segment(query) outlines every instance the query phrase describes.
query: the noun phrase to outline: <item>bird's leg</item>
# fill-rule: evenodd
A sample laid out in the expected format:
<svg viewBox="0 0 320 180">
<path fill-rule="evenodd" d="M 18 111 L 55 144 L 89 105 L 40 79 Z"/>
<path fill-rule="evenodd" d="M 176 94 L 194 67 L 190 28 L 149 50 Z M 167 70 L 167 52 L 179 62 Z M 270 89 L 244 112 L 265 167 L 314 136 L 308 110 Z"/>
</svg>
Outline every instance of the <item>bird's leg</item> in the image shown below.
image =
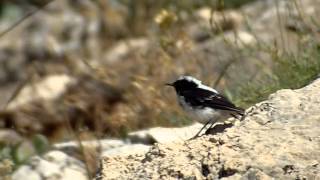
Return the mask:
<svg viewBox="0 0 320 180">
<path fill-rule="evenodd" d="M 198 133 L 196 135 L 189 139 L 190 140 L 194 139 L 199 136 L 199 135 L 202 131 L 211 121 L 208 121 L 200 130 L 199 132 L 198 130 Z"/>
<path fill-rule="evenodd" d="M 208 129 L 208 130 L 212 128 L 214 126 L 215 122 L 212 122 Z"/>
<path fill-rule="evenodd" d="M 206 130 L 205 134 L 207 134 L 208 130 L 209 132 L 210 130 L 215 124 L 215 122 L 211 122 L 211 124 L 207 130 Z"/>
<path fill-rule="evenodd" d="M 243 121 L 246 117 L 247 114 L 246 114 L 242 115 L 242 117 L 240 119 L 240 121 Z"/>
</svg>

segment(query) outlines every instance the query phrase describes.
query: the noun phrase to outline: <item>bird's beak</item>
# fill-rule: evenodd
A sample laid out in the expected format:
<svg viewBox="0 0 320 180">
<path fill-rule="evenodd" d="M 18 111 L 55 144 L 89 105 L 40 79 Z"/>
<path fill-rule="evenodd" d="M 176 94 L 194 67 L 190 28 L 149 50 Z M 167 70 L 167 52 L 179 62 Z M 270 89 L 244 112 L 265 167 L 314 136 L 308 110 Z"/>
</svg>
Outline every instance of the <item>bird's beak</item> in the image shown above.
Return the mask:
<svg viewBox="0 0 320 180">
<path fill-rule="evenodd" d="M 167 83 L 164 85 L 169 86 L 173 86 L 173 84 L 171 83 Z"/>
</svg>

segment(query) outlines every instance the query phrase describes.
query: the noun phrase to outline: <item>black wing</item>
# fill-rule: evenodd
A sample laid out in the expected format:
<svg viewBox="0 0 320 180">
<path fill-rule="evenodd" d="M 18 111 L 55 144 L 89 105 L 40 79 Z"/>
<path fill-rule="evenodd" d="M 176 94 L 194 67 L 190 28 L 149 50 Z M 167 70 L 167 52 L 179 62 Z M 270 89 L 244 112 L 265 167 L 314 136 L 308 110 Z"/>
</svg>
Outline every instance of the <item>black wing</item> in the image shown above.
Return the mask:
<svg viewBox="0 0 320 180">
<path fill-rule="evenodd" d="M 241 108 L 237 107 L 232 103 L 225 97 L 221 95 L 211 91 L 203 89 L 197 88 L 189 91 L 185 91 L 181 93 L 185 98 L 185 102 L 186 100 L 188 104 L 189 103 L 194 106 L 199 106 L 210 107 L 216 109 L 224 110 L 233 111 L 239 114 L 239 115 L 243 115 L 245 111 Z"/>
</svg>

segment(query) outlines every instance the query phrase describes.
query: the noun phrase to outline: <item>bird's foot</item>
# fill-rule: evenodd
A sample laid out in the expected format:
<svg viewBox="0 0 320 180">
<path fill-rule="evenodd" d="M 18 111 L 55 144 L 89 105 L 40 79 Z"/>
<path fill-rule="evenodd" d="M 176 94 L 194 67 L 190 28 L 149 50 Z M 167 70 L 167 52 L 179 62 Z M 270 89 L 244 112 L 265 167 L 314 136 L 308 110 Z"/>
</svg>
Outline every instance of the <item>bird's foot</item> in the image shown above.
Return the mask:
<svg viewBox="0 0 320 180">
<path fill-rule="evenodd" d="M 201 137 L 206 134 L 198 135 L 200 134 L 198 134 L 194 136 L 189 139 L 188 140 L 188 141 L 193 140 L 199 137 Z"/>
<path fill-rule="evenodd" d="M 198 134 L 197 136 L 194 136 L 188 139 L 187 141 L 193 140 L 197 138 L 198 136 L 199 138 Z"/>
</svg>

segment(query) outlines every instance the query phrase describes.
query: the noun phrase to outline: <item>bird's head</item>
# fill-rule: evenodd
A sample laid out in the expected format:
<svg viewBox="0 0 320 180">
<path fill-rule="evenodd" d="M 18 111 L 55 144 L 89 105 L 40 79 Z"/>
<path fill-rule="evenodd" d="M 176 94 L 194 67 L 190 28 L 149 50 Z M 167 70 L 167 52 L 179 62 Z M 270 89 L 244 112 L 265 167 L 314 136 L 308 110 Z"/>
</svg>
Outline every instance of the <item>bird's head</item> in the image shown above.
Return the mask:
<svg viewBox="0 0 320 180">
<path fill-rule="evenodd" d="M 201 86 L 201 81 L 200 81 L 195 78 L 191 76 L 182 76 L 177 79 L 177 80 L 172 83 L 167 83 L 166 85 L 174 87 L 177 93 L 187 90 L 192 90 L 190 89 L 197 88 L 200 84 Z"/>
</svg>

